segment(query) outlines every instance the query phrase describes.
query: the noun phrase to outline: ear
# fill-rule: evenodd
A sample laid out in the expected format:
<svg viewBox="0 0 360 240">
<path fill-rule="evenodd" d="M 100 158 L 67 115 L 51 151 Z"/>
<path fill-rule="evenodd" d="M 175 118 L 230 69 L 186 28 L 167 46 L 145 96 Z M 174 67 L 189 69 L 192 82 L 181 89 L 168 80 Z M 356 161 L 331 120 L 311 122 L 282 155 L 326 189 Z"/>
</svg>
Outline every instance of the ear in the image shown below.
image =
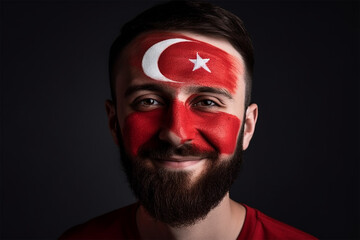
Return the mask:
<svg viewBox="0 0 360 240">
<path fill-rule="evenodd" d="M 119 141 L 117 135 L 118 130 L 119 126 L 118 120 L 117 118 L 115 106 L 111 100 L 106 100 L 105 105 L 106 110 L 108 118 L 108 125 L 115 144 L 119 145 Z"/>
<path fill-rule="evenodd" d="M 244 123 L 244 127 L 243 146 L 243 150 L 246 150 L 248 147 L 254 133 L 258 115 L 258 106 L 255 104 L 251 104 L 247 109 L 246 111 Z"/>
</svg>

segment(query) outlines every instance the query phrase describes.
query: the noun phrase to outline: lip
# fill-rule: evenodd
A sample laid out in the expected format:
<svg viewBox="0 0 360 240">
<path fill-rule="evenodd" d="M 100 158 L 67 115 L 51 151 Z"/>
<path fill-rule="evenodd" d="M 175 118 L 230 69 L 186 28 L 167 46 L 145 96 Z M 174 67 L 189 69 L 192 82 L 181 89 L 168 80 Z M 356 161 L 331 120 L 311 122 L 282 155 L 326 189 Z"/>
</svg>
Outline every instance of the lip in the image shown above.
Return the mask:
<svg viewBox="0 0 360 240">
<path fill-rule="evenodd" d="M 188 168 L 197 164 L 203 160 L 203 158 L 194 156 L 178 156 L 174 155 L 167 159 L 158 159 L 157 158 L 156 163 L 164 167 L 175 169 L 183 169 Z"/>
</svg>

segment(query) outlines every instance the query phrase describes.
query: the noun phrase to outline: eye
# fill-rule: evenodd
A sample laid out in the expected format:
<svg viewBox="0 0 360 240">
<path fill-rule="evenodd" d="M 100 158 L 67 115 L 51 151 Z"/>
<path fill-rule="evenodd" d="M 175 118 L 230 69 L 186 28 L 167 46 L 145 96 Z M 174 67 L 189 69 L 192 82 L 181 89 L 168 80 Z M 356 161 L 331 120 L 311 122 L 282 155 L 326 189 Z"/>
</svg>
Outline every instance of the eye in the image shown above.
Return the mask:
<svg viewBox="0 0 360 240">
<path fill-rule="evenodd" d="M 164 105 L 161 99 L 160 98 L 146 97 L 140 97 L 136 99 L 135 99 L 133 103 L 130 105 L 132 106 L 134 110 L 141 111 L 150 111 L 158 108 L 163 106 Z"/>
<path fill-rule="evenodd" d="M 144 99 L 139 102 L 140 104 L 149 106 L 152 105 L 158 105 L 159 103 L 158 101 L 154 99 L 148 98 L 149 99 Z"/>
<path fill-rule="evenodd" d="M 216 112 L 223 109 L 225 106 L 222 102 L 222 101 L 215 97 L 211 96 L 200 96 L 192 100 L 192 108 L 200 111 L 209 112 Z"/>
<path fill-rule="evenodd" d="M 205 107 L 216 106 L 220 106 L 215 102 L 214 101 L 207 99 L 203 99 L 205 100 L 202 100 L 194 104 L 195 107 Z"/>
</svg>

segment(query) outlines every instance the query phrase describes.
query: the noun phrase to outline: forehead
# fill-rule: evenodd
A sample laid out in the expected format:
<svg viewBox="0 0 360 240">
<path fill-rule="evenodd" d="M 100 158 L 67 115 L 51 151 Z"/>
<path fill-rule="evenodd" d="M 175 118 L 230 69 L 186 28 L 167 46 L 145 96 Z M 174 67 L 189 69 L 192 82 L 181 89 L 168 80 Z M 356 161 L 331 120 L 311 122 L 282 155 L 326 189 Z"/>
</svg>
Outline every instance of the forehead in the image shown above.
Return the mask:
<svg viewBox="0 0 360 240">
<path fill-rule="evenodd" d="M 121 88 L 146 81 L 176 87 L 196 85 L 224 88 L 230 92 L 234 93 L 244 85 L 245 70 L 243 58 L 240 55 L 227 40 L 186 32 L 151 32 L 140 35 L 136 38 L 125 48 L 115 66 L 114 73 L 116 80 L 116 85 L 122 85 Z"/>
</svg>

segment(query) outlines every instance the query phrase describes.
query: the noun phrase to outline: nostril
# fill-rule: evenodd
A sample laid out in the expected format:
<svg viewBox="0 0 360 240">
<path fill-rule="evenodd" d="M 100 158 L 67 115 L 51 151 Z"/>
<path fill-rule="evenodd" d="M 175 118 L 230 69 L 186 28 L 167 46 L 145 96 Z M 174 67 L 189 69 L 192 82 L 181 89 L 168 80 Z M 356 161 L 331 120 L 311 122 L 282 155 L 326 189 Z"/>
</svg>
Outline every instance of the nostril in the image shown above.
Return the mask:
<svg viewBox="0 0 360 240">
<path fill-rule="evenodd" d="M 190 139 L 183 139 L 181 142 L 181 144 L 191 144 L 192 140 Z"/>
<path fill-rule="evenodd" d="M 181 144 L 182 140 L 177 134 L 172 131 L 168 129 L 164 129 L 160 132 L 159 136 L 160 140 L 166 141 L 175 146 L 177 146 Z"/>
</svg>

